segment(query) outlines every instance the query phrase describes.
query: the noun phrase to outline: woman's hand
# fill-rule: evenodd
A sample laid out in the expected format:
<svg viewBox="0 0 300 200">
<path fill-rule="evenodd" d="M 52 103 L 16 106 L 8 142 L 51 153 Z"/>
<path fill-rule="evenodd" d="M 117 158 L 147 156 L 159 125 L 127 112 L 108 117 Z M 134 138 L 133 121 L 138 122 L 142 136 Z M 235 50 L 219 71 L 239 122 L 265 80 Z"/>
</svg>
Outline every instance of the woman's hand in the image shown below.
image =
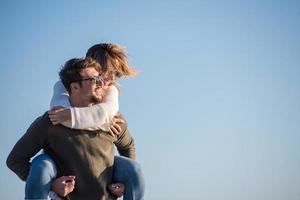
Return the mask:
<svg viewBox="0 0 300 200">
<path fill-rule="evenodd" d="M 70 109 L 65 109 L 67 108 L 56 106 L 58 107 L 54 107 L 49 111 L 48 112 L 49 117 L 53 125 L 61 124 L 62 123 L 67 121 L 71 119 L 71 113 Z"/>
<path fill-rule="evenodd" d="M 120 118 L 120 114 L 118 112 L 111 121 L 109 131 L 110 135 L 114 137 L 120 134 L 121 134 L 122 130 L 120 125 L 118 124 L 124 124 L 125 122 L 124 120 Z"/>
</svg>

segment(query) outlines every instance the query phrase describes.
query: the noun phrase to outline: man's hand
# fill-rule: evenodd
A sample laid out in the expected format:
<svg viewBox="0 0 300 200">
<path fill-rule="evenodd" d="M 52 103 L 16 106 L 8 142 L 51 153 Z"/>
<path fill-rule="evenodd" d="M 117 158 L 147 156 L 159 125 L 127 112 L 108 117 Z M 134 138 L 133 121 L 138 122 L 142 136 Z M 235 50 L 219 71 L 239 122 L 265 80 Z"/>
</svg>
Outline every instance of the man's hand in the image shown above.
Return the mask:
<svg viewBox="0 0 300 200">
<path fill-rule="evenodd" d="M 63 176 L 53 180 L 51 184 L 51 187 L 52 191 L 59 195 L 59 196 L 64 197 L 73 191 L 75 186 L 75 176 Z"/>
<path fill-rule="evenodd" d="M 71 119 L 71 113 L 70 109 L 65 109 L 67 108 L 56 106 L 58 107 L 53 107 L 49 112 L 48 110 L 49 117 L 53 125 L 56 125 L 62 123 Z"/>
<path fill-rule="evenodd" d="M 118 124 L 123 124 L 126 122 L 120 118 L 120 114 L 118 113 L 117 113 L 112 120 L 111 120 L 109 133 L 114 137 L 118 135 L 122 132 L 121 126 Z"/>
<path fill-rule="evenodd" d="M 112 183 L 114 184 L 110 184 L 109 187 L 110 193 L 117 197 L 120 197 L 124 194 L 125 188 L 124 184 L 120 183 Z"/>
</svg>

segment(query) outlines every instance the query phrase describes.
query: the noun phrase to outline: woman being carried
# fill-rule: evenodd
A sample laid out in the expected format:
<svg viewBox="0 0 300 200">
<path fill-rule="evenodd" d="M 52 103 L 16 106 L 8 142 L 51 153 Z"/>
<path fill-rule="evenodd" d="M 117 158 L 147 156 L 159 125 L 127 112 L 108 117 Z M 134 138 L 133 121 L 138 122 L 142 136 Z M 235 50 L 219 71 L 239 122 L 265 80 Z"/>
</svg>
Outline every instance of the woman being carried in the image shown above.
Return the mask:
<svg viewBox="0 0 300 200">
<path fill-rule="evenodd" d="M 52 110 L 49 111 L 49 118 L 53 124 L 62 124 L 67 127 L 75 129 L 96 130 L 100 129 L 109 132 L 114 138 L 122 131 L 120 124 L 125 122 L 117 116 L 119 107 L 118 98 L 119 88 L 115 80 L 124 76 L 131 77 L 136 75 L 137 71 L 128 64 L 125 50 L 121 46 L 114 44 L 98 44 L 91 47 L 87 52 L 86 57 L 90 57 L 97 61 L 101 66 L 101 78 L 97 77 L 90 77 L 79 81 L 94 81 L 106 90 L 106 94 L 103 98 L 102 102 L 90 107 L 71 107 L 69 100 L 69 95 L 61 82 L 57 82 L 54 87 L 54 93 L 50 103 Z M 135 152 L 131 152 L 130 155 L 119 156 L 115 156 L 114 162 L 113 183 L 109 187 L 111 193 L 117 197 L 121 197 L 124 192 L 124 200 L 142 199 L 144 192 L 144 179 L 139 165 L 135 160 Z M 54 179 L 56 175 L 56 168 L 53 160 L 47 154 L 42 154 L 33 159 L 29 175 L 26 184 L 26 198 L 30 199 L 29 195 L 33 193 L 33 190 L 37 191 L 35 187 L 42 187 L 43 182 L 37 182 L 35 177 L 39 177 L 38 171 L 41 171 L 40 177 L 44 176 L 45 172 L 53 171 L 50 175 L 50 179 Z M 59 189 L 54 190 L 62 196 L 65 196 L 73 190 L 75 181 L 75 176 L 68 176 L 65 181 L 70 186 L 69 190 L 58 192 Z M 39 169 L 42 163 L 47 163 L 44 168 L 51 168 L 52 170 Z M 51 187 L 49 183 L 44 185 L 45 189 L 49 191 Z M 31 174 L 34 174 L 35 179 L 31 181 Z M 55 196 L 55 192 L 50 194 Z"/>
</svg>

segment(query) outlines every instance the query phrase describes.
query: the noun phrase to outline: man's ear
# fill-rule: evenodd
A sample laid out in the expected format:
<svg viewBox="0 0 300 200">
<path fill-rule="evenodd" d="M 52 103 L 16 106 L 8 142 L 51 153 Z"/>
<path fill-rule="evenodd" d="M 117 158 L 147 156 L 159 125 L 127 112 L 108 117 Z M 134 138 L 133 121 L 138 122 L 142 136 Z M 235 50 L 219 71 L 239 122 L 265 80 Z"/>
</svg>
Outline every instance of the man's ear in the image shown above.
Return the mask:
<svg viewBox="0 0 300 200">
<path fill-rule="evenodd" d="M 80 87 L 79 83 L 75 82 L 71 83 L 70 86 L 71 92 L 74 92 L 79 90 L 80 88 Z"/>
</svg>

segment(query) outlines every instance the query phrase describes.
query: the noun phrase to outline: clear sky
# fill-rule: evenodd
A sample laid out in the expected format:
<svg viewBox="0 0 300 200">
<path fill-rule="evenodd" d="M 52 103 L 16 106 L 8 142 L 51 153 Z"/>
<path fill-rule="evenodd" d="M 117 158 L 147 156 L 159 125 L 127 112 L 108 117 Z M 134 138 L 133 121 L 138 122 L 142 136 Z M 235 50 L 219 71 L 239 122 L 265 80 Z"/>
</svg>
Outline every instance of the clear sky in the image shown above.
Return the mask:
<svg viewBox="0 0 300 200">
<path fill-rule="evenodd" d="M 74 57 L 83 57 L 87 49 L 95 43 L 108 42 L 118 43 L 128 48 L 130 62 L 141 71 L 137 78 L 121 80 L 123 91 L 120 96 L 120 106 L 129 123 L 129 129 L 136 140 L 138 160 L 142 165 L 146 178 L 147 189 L 145 200 L 188 200 L 192 199 L 221 200 L 299 200 L 300 196 L 300 19 L 300 2 L 295 0 L 233 1 L 195 1 L 70 1 L 17 1 L 11 0 L 0 2 L 0 37 L 1 75 L 0 82 L 1 100 L 0 131 L 2 137 L 0 141 L 0 189 L 1 199 L 10 199 L 15 200 L 23 198 L 24 184 L 6 166 L 5 161 L 8 154 L 16 142 L 24 133 L 33 120 L 47 110 L 52 93 L 52 86 L 58 79 L 58 70 L 65 61 Z"/>
</svg>

